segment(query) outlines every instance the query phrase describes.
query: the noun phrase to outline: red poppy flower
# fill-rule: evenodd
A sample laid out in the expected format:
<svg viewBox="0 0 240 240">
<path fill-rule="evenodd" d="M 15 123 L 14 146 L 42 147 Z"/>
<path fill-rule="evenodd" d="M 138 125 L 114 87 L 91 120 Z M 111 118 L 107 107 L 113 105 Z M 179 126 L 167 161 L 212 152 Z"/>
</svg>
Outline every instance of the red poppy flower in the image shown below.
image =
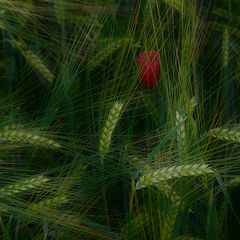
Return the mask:
<svg viewBox="0 0 240 240">
<path fill-rule="evenodd" d="M 139 65 L 140 73 L 141 80 L 144 85 L 150 88 L 156 87 L 159 76 L 160 68 L 160 60 L 157 51 L 151 50 L 153 51 L 145 51 L 140 53 L 137 60 L 137 64 Z"/>
</svg>

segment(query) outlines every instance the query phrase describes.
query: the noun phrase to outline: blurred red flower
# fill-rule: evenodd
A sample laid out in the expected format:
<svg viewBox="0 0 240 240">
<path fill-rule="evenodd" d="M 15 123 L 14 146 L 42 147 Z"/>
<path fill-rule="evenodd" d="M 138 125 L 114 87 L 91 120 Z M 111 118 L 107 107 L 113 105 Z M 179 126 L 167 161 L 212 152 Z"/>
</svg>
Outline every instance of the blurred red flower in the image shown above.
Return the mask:
<svg viewBox="0 0 240 240">
<path fill-rule="evenodd" d="M 137 60 L 137 64 L 139 65 L 141 81 L 144 85 L 150 88 L 156 87 L 159 76 L 160 68 L 160 61 L 159 56 L 157 51 L 151 50 L 153 51 L 144 51 L 140 53 Z"/>
</svg>

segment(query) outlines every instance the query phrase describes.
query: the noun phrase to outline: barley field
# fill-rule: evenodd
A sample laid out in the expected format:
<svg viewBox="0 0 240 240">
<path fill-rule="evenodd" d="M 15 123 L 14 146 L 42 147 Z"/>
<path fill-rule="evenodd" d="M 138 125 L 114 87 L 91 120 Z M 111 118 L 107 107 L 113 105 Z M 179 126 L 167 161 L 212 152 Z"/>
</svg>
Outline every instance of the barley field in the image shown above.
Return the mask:
<svg viewBox="0 0 240 240">
<path fill-rule="evenodd" d="M 7 240 L 190 240 L 240 240 L 240 234 L 240 12 L 240 0 L 0 0 L 0 204 L 0 240 Z"/>
</svg>

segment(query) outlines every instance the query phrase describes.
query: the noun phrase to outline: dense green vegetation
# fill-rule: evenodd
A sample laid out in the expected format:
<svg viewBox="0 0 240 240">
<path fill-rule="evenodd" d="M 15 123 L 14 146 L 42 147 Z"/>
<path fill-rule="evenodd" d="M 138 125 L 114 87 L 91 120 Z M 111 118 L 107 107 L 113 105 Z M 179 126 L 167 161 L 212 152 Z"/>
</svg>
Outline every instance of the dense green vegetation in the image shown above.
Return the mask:
<svg viewBox="0 0 240 240">
<path fill-rule="evenodd" d="M 138 240 L 239 239 L 240 210 L 238 205 L 240 178 L 240 40 L 240 8 L 238 0 L 69 0 L 0 0 L 0 168 L 0 239 L 6 240 L 51 239 L 121 239 Z M 155 78 L 151 84 L 146 80 L 152 73 Z M 147 64 L 151 68 L 154 63 L 154 70 L 144 70 Z"/>
</svg>

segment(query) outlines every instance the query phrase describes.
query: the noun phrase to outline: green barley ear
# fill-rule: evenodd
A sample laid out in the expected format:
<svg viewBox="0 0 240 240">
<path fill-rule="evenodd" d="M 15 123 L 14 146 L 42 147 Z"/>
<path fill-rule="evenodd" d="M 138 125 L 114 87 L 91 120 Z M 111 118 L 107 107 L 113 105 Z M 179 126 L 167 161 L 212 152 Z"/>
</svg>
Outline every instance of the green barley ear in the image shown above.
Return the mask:
<svg viewBox="0 0 240 240">
<path fill-rule="evenodd" d="M 146 167 L 146 161 L 143 160 L 136 156 L 129 156 L 129 162 L 131 169 L 133 178 L 135 179 L 138 178 L 139 174 L 142 174 L 140 173 L 144 172 L 144 168 Z"/>
<path fill-rule="evenodd" d="M 229 32 L 228 28 L 225 28 L 222 36 L 222 56 L 223 66 L 225 69 L 228 65 L 229 59 L 229 41 L 230 39 Z"/>
<path fill-rule="evenodd" d="M 167 167 L 160 168 L 156 170 L 150 171 L 144 175 L 140 177 L 136 185 L 137 189 L 151 185 L 156 185 L 160 184 L 161 181 L 166 181 L 175 178 L 188 177 L 193 176 L 191 177 L 195 177 L 208 174 L 212 174 L 214 173 L 212 169 L 206 164 L 186 164 L 188 165 L 183 165 Z"/>
<path fill-rule="evenodd" d="M 61 148 L 61 145 L 55 141 L 43 136 L 41 136 L 26 130 L 16 128 L 14 129 L 9 128 L 11 129 L 5 127 L 4 129 L 0 131 L 0 142 L 4 142 L 18 144 L 29 144 L 37 146 L 40 146 L 48 148 L 57 149 Z"/>
<path fill-rule="evenodd" d="M 53 197 L 42 200 L 36 203 L 34 203 L 30 204 L 26 212 L 27 216 L 28 215 L 34 214 L 38 212 L 42 212 L 45 211 L 45 212 L 49 209 L 51 209 L 61 205 L 67 202 L 67 197 L 64 195 L 60 195 Z"/>
<path fill-rule="evenodd" d="M 180 203 L 180 197 L 166 181 L 161 181 L 161 183 L 157 185 L 158 189 L 173 203 L 176 204 Z M 144 161 L 135 156 L 133 156 L 130 163 L 136 171 L 137 174 L 140 174 L 144 172 L 144 171 L 147 172 L 147 171 L 152 168 Z M 141 186 L 138 186 L 138 188 L 141 188 Z"/>
<path fill-rule="evenodd" d="M 236 176 L 236 177 L 227 183 L 226 187 L 231 188 L 231 187 L 235 187 L 240 185 L 240 176 Z"/>
<path fill-rule="evenodd" d="M 109 147 L 111 143 L 112 136 L 115 129 L 120 116 L 122 112 L 123 107 L 123 103 L 116 101 L 118 102 L 115 102 L 110 110 L 105 122 L 104 126 L 101 133 L 99 143 L 99 152 L 102 157 L 104 157 L 107 153 L 109 149 Z"/>
<path fill-rule="evenodd" d="M 198 103 L 198 99 L 197 101 L 196 97 L 192 97 L 189 103 L 188 112 L 189 116 L 191 116 L 192 117 L 194 110 Z"/>
<path fill-rule="evenodd" d="M 129 156 L 130 160 L 129 161 L 131 166 L 135 169 L 141 171 L 143 170 L 145 165 L 146 165 L 146 162 L 142 159 L 141 159 L 137 156 L 133 155 L 135 156 L 131 155 L 133 156 Z"/>
<path fill-rule="evenodd" d="M 54 0 L 54 8 L 56 17 L 59 24 L 60 24 L 64 23 L 65 17 L 65 13 L 64 2 L 66 1 L 60 0 Z"/>
<path fill-rule="evenodd" d="M 24 126 L 23 124 L 10 124 L 12 125 L 8 125 L 4 127 L 3 128 L 4 131 L 11 130 L 21 129 L 25 127 Z"/>
<path fill-rule="evenodd" d="M 180 206 L 178 205 L 172 205 L 169 210 L 166 214 L 166 215 L 163 220 L 161 232 L 161 239 L 171 240 L 172 238 L 173 233 L 177 218 L 179 214 Z"/>
<path fill-rule="evenodd" d="M 16 194 L 21 193 L 40 186 L 47 182 L 49 179 L 43 176 L 40 176 L 36 177 L 24 180 L 18 181 L 17 183 L 9 185 L 5 187 L 0 188 L 0 195 L 2 196 L 6 195 L 11 196 Z"/>
<path fill-rule="evenodd" d="M 238 187 L 240 184 L 240 176 L 235 176 L 234 178 L 228 181 L 225 185 L 226 188 L 231 188 Z"/>
<path fill-rule="evenodd" d="M 238 130 L 234 130 L 219 128 L 214 128 L 216 129 L 211 129 L 208 133 L 209 135 L 213 137 L 221 140 L 225 140 L 236 143 L 240 143 L 240 132 Z"/>
<path fill-rule="evenodd" d="M 67 202 L 67 197 L 63 195 L 61 196 L 56 196 L 51 198 L 45 199 L 39 202 L 34 204 L 35 206 L 38 205 L 40 207 L 46 207 L 48 208 L 53 207 L 59 205 L 60 205 Z"/>
<path fill-rule="evenodd" d="M 4 23 L 4 16 L 5 10 L 0 10 L 0 29 L 5 30 L 6 30 L 6 27 Z"/>
<path fill-rule="evenodd" d="M 181 123 L 182 123 L 181 125 L 177 130 L 177 143 L 179 150 L 180 154 L 180 158 L 181 156 L 184 160 L 186 158 L 187 150 L 187 143 L 186 139 L 187 139 L 186 133 L 186 129 L 185 125 L 184 118 L 177 110 L 176 113 L 176 126 L 177 126 Z"/>
<path fill-rule="evenodd" d="M 49 213 L 49 211 L 53 211 L 58 207 L 59 207 L 67 202 L 67 197 L 64 195 L 58 195 L 56 196 L 44 199 L 38 202 L 29 204 L 27 208 L 24 213 L 24 216 L 28 218 L 26 219 L 29 219 L 34 216 L 34 217 L 39 216 L 47 216 Z"/>
<path fill-rule="evenodd" d="M 162 227 L 162 231 L 163 239 L 172 239 L 172 235 L 174 231 L 174 229 L 176 222 L 178 216 L 183 206 L 183 202 L 181 198 L 172 188 L 169 184 L 164 181 L 162 181 L 158 186 L 163 192 L 166 196 L 171 202 L 170 208 L 169 209 L 166 213 L 166 215 L 163 221 Z"/>
<path fill-rule="evenodd" d="M 184 203 L 178 194 L 174 192 L 171 186 L 164 182 L 161 182 L 160 187 L 160 188 L 164 187 L 166 196 L 171 202 L 171 204 L 168 211 L 167 210 L 166 215 L 163 220 L 162 227 L 162 231 L 161 229 L 163 239 L 172 239 L 172 236 L 174 232 L 174 228 L 176 224 L 177 218 L 180 213 L 181 210 L 183 210 Z"/>
<path fill-rule="evenodd" d="M 25 44 L 15 40 L 11 40 L 12 46 L 16 48 L 20 51 L 22 55 L 25 59 L 28 64 L 34 69 L 38 72 L 50 83 L 52 83 L 55 77 L 53 74 L 46 65 L 41 58 L 41 57 L 34 53 L 33 51 L 29 50 Z"/>
<path fill-rule="evenodd" d="M 181 203 L 181 199 L 180 197 L 172 188 L 167 182 L 163 181 L 158 185 L 158 187 L 164 194 L 172 203 L 172 204 L 177 206 L 179 207 Z"/>
</svg>

